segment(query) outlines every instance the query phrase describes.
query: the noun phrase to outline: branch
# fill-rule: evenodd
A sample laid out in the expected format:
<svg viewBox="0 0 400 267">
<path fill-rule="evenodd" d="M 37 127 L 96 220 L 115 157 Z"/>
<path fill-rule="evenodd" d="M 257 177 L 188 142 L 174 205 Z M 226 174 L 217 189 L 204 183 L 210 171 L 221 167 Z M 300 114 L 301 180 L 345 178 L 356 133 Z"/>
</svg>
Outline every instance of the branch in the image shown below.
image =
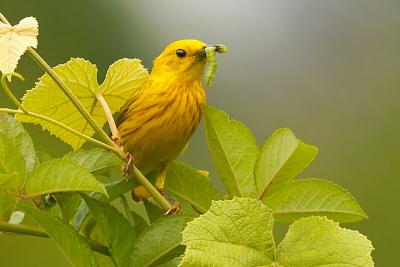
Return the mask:
<svg viewBox="0 0 400 267">
<path fill-rule="evenodd" d="M 33 236 L 46 238 L 50 238 L 48 234 L 42 230 L 38 228 L 24 225 L 16 224 L 12 224 L 4 222 L 0 222 L 0 232 L 17 234 Z M 95 251 L 104 255 L 110 256 L 109 248 L 95 241 L 86 238 L 82 236 L 85 240 L 85 241 L 89 243 L 90 247 Z"/>
</svg>

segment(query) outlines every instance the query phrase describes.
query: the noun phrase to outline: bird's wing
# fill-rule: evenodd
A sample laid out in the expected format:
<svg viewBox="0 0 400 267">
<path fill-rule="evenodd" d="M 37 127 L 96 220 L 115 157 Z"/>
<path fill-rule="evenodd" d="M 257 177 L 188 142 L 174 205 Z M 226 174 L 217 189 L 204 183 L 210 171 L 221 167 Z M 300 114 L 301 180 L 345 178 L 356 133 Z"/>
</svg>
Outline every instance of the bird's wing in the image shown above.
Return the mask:
<svg viewBox="0 0 400 267">
<path fill-rule="evenodd" d="M 116 121 L 116 125 L 118 128 L 125 119 L 127 115 L 128 109 L 129 111 L 129 106 L 135 101 L 135 97 L 133 95 L 131 98 L 127 100 L 127 101 L 122 108 L 120 113 Z"/>
<path fill-rule="evenodd" d="M 116 121 L 116 126 L 119 127 L 126 118 L 127 115 L 129 110 L 129 107 L 131 107 L 133 103 L 137 100 L 144 90 L 149 87 L 151 83 L 152 83 L 150 79 L 148 78 L 140 89 L 136 90 L 133 94 L 127 101 L 121 109 L 121 111 Z"/>
</svg>

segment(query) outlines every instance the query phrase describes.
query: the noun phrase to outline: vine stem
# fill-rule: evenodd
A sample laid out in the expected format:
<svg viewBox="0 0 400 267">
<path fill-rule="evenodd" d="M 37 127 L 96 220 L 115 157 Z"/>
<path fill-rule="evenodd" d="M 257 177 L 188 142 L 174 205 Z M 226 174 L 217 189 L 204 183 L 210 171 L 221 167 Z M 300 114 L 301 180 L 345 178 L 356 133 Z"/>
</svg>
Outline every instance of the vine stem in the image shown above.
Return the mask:
<svg viewBox="0 0 400 267">
<path fill-rule="evenodd" d="M 5 222 L 0 222 L 0 232 L 11 233 L 33 236 L 39 237 L 50 238 L 48 234 L 42 230 L 38 228 L 24 225 L 16 224 L 12 224 Z M 86 238 L 82 236 L 89 244 L 91 248 L 95 251 L 104 255 L 110 256 L 109 248 L 95 241 Z"/>
<path fill-rule="evenodd" d="M 17 114 L 31 116 L 46 121 L 55 125 L 76 135 L 98 146 L 117 153 L 118 152 L 116 148 L 108 145 L 98 140 L 81 133 L 68 126 L 50 118 L 46 116 L 36 113 L 28 111 L 26 112 L 19 110 L 4 108 L 0 108 L 0 112 L 3 112 L 13 114 Z"/>
<path fill-rule="evenodd" d="M 2 75 L 1 80 L 1 85 L 4 91 L 7 95 L 17 107 L 21 109 L 24 113 L 27 113 L 27 111 L 15 96 L 11 91 L 8 86 L 6 81 L 7 77 L 14 76 L 12 77 L 16 77 L 22 81 L 24 81 L 25 80 L 23 76 L 17 73 L 13 73 L 4 75 Z"/>
</svg>

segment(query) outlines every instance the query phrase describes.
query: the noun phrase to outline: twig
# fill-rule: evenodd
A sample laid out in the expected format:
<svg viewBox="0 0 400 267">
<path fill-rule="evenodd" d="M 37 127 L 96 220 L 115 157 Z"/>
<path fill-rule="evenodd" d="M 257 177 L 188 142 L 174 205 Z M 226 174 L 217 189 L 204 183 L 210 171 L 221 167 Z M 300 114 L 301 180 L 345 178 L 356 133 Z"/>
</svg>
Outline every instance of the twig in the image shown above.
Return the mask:
<svg viewBox="0 0 400 267">
<path fill-rule="evenodd" d="M 24 225 L 16 224 L 12 224 L 4 222 L 0 222 L 0 232 L 8 233 L 12 233 L 24 235 L 34 236 L 38 237 L 49 238 L 49 235 L 41 229 Z M 82 236 L 89 244 L 91 248 L 95 251 L 104 255 L 110 256 L 109 248 L 95 241 L 86 238 Z"/>
<path fill-rule="evenodd" d="M 116 145 L 120 147 L 121 151 L 123 151 L 123 148 L 121 142 L 121 138 L 115 122 L 111 111 L 108 104 L 102 95 L 98 93 L 97 95 L 96 93 L 96 97 L 103 109 L 105 115 L 107 119 L 112 135 L 112 139 L 116 144 Z"/>
</svg>

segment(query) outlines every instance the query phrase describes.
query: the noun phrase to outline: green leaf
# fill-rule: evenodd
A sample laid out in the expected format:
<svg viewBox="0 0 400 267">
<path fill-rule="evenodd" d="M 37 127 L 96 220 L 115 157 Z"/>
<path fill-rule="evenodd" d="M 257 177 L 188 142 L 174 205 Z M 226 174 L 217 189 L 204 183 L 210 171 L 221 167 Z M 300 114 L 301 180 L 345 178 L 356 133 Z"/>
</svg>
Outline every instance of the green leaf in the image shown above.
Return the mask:
<svg viewBox="0 0 400 267">
<path fill-rule="evenodd" d="M 291 225 L 286 236 L 277 249 L 277 254 L 276 259 L 279 264 L 286 267 L 303 266 L 356 266 L 363 267 L 374 266 L 371 255 L 373 247 L 370 241 L 363 235 L 357 231 L 341 228 L 338 223 L 334 222 L 323 217 L 310 217 L 301 219 Z"/>
<path fill-rule="evenodd" d="M 274 132 L 272 136 L 268 139 L 261 150 L 260 154 L 255 167 L 255 176 L 258 192 L 258 199 L 264 199 L 267 195 L 279 190 L 289 183 L 289 182 L 305 168 L 306 168 L 315 157 L 319 150 L 314 146 L 308 145 L 297 139 L 290 129 L 282 128 Z"/>
<path fill-rule="evenodd" d="M 214 200 L 208 212 L 190 222 L 183 232 L 183 244 L 187 246 L 185 254 L 180 266 L 259 266 L 272 263 L 275 253 L 275 246 L 272 232 L 273 224 L 272 212 L 259 201 L 252 199 L 235 197 L 231 200 L 215 201 Z"/>
<path fill-rule="evenodd" d="M 97 148 L 87 150 L 80 150 L 71 152 L 66 154 L 63 158 L 73 161 L 84 167 L 91 172 L 98 171 L 107 168 L 117 166 L 123 164 L 122 159 L 114 153 L 103 149 Z"/>
<path fill-rule="evenodd" d="M 107 203 L 103 203 L 93 199 L 86 195 L 82 194 L 84 200 L 88 206 L 103 234 L 107 242 L 110 249 L 111 256 L 117 267 L 130 266 L 131 259 L 134 241 L 135 241 L 135 229 L 119 211 L 114 207 Z"/>
<path fill-rule="evenodd" d="M 255 138 L 247 127 L 241 123 L 230 118 L 226 113 L 211 106 L 206 106 L 204 109 L 205 116 L 206 136 L 210 152 L 219 175 L 226 188 L 227 191 L 230 196 L 247 196 L 255 198 L 257 193 L 254 177 L 254 165 L 257 159 L 259 150 Z"/>
<path fill-rule="evenodd" d="M 108 201 L 110 202 L 114 200 L 123 194 L 130 191 L 130 190 L 139 185 L 136 179 L 129 179 L 128 181 L 122 180 L 110 183 L 106 185 L 106 189 L 108 194 Z M 81 225 L 85 219 L 88 213 L 88 208 L 87 206 L 83 201 L 77 211 L 73 221 L 73 224 L 76 229 L 79 229 Z M 102 196 L 104 199 L 104 196 L 95 192 L 90 194 L 91 198 L 101 199 Z"/>
<path fill-rule="evenodd" d="M 196 170 L 192 168 L 188 165 L 183 163 L 173 163 L 169 168 L 167 174 L 165 189 L 173 196 L 183 200 L 189 203 L 197 210 L 202 213 L 206 212 L 210 206 L 212 200 L 218 200 L 222 199 L 221 195 L 217 191 L 212 183 L 209 178 L 203 175 Z"/>
<path fill-rule="evenodd" d="M 272 211 L 259 201 L 252 199 L 235 197 L 231 200 L 214 201 L 209 211 L 189 223 L 183 233 L 183 244 L 187 246 L 184 256 L 179 266 L 201 266 L 205 267 L 219 266 L 223 267 L 236 266 L 245 267 L 249 266 L 280 267 L 354 266 L 365 267 L 374 265 L 370 254 L 373 249 L 371 243 L 367 238 L 356 231 L 341 228 L 338 224 L 324 217 L 311 217 L 300 219 L 291 225 L 286 236 L 276 250 L 272 234 L 273 222 Z"/>
<path fill-rule="evenodd" d="M 77 233 L 70 225 L 66 225 L 64 222 L 57 218 L 51 216 L 44 212 L 37 209 L 21 203 L 20 206 L 24 209 L 26 213 L 34 218 L 45 230 L 56 245 L 63 253 L 68 259 L 73 266 L 80 267 L 97 267 L 98 264 L 89 245 L 84 238 Z"/>
<path fill-rule="evenodd" d="M 158 220 L 151 224 L 151 226 L 144 230 L 142 234 L 138 236 L 134 247 L 132 259 L 133 261 L 131 267 L 151 266 L 169 261 L 176 257 L 176 253 L 172 253 L 178 248 L 179 249 L 181 241 L 181 232 L 186 226 L 187 222 L 191 221 L 197 214 L 186 205 L 182 205 L 182 210 L 180 214 L 166 217 L 162 217 Z"/>
<path fill-rule="evenodd" d="M 361 220 L 367 218 L 367 216 L 358 203 L 350 193 L 343 188 L 331 182 L 324 180 L 311 178 L 309 179 L 295 180 L 285 187 L 276 193 L 267 195 L 263 202 L 273 210 L 274 218 L 278 221 L 293 221 L 305 217 L 313 215 L 324 216 L 339 222 L 351 222 Z"/>
<path fill-rule="evenodd" d="M 92 191 L 101 193 L 107 195 L 104 185 L 96 180 L 94 176 L 83 167 L 74 162 L 64 159 L 53 159 L 40 164 L 34 171 L 33 175 L 27 181 L 25 185 L 25 194 L 31 197 L 56 192 L 79 191 Z"/>
<path fill-rule="evenodd" d="M 144 201 L 143 203 L 146 211 L 147 217 L 150 223 L 151 224 L 159 219 L 163 217 L 165 212 L 155 203 L 153 203 L 149 201 Z"/>
<path fill-rule="evenodd" d="M 64 64 L 56 66 L 54 70 L 94 118 L 99 125 L 103 125 L 106 121 L 103 110 L 96 97 L 96 94 L 102 94 L 110 107 L 111 112 L 117 112 L 135 90 L 141 87 L 142 84 L 148 75 L 138 59 L 121 59 L 113 63 L 108 71 L 104 82 L 100 87 L 97 82 L 97 67 L 84 59 L 75 58 Z M 36 87 L 28 91 L 23 98 L 23 106 L 29 110 L 46 116 L 56 120 L 80 132 L 89 136 L 93 135 L 94 131 L 86 120 L 47 74 L 38 79 L 40 81 L 36 83 Z M 59 127 L 39 119 L 32 117 L 18 114 L 16 118 L 20 121 L 40 124 L 43 128 L 48 130 L 65 142 L 69 144 L 76 150 L 81 147 L 85 140 Z"/>
<path fill-rule="evenodd" d="M 32 172 L 35 165 L 36 157 L 33 143 L 28 133 L 24 129 L 20 123 L 16 122 L 14 118 L 8 114 L 0 113 L 0 186 L 9 189 L 16 189 L 22 186 L 28 174 Z"/>
</svg>

